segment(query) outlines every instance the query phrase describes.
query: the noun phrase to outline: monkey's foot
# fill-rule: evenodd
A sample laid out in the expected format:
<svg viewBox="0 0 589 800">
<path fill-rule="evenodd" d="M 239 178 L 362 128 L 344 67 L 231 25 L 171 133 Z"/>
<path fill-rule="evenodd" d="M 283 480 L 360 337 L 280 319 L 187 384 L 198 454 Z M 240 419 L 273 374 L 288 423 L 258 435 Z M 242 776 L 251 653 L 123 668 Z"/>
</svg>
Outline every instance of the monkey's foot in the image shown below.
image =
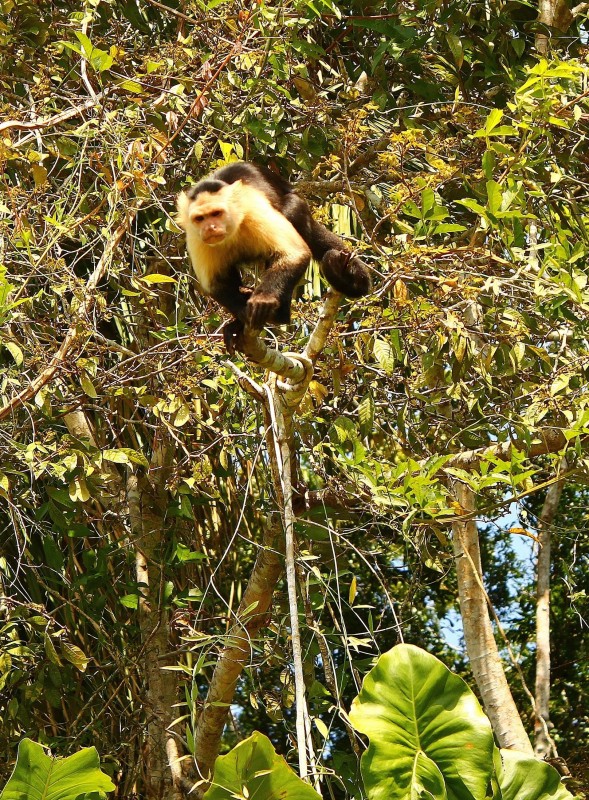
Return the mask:
<svg viewBox="0 0 589 800">
<path fill-rule="evenodd" d="M 322 259 L 321 264 L 323 273 L 332 286 L 347 297 L 356 298 L 364 296 L 371 291 L 371 280 L 369 271 L 366 265 L 350 251 L 331 249 L 326 252 Z"/>
<path fill-rule="evenodd" d="M 244 323 L 237 319 L 233 319 L 225 324 L 222 329 L 223 338 L 226 349 L 232 357 L 235 353 L 236 347 L 238 347 L 244 328 Z"/>
</svg>

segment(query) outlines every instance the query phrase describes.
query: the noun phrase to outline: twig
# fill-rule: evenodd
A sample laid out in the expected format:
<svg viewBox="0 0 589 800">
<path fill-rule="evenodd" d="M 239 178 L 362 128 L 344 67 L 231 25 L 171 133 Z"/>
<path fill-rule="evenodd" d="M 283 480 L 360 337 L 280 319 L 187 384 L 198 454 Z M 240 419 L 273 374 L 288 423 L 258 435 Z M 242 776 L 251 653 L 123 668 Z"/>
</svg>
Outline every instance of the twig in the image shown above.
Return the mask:
<svg viewBox="0 0 589 800">
<path fill-rule="evenodd" d="M 0 133 L 8 129 L 25 130 L 37 130 L 46 127 L 57 125 L 88 110 L 96 105 L 107 96 L 109 90 L 107 89 L 80 105 L 43 120 L 37 120 L 33 122 L 25 122 L 17 120 L 8 120 L 0 124 Z"/>
<path fill-rule="evenodd" d="M 136 208 L 116 230 L 106 245 L 103 253 L 86 285 L 85 296 L 75 315 L 74 321 L 61 345 L 52 358 L 48 366 L 21 392 L 0 409 L 0 421 L 4 419 L 16 408 L 35 396 L 46 384 L 50 382 L 69 356 L 71 351 L 81 340 L 85 340 L 89 335 L 83 330 L 83 324 L 90 313 L 96 301 L 96 288 L 106 272 L 113 253 L 126 233 L 144 201 L 138 198 Z"/>
</svg>

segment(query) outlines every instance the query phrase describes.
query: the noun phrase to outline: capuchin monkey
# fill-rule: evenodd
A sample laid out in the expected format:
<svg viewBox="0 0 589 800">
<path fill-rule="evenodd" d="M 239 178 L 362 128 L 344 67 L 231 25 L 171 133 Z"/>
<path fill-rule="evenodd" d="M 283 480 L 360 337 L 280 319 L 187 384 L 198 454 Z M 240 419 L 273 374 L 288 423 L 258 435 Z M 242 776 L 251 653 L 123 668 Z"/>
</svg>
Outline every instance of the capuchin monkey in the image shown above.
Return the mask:
<svg viewBox="0 0 589 800">
<path fill-rule="evenodd" d="M 231 353 L 245 325 L 261 330 L 267 323 L 285 324 L 290 322 L 292 294 L 312 258 L 319 262 L 324 275 L 333 288 L 352 299 L 367 295 L 371 288 L 370 274 L 365 264 L 346 249 L 342 239 L 313 219 L 307 204 L 286 181 L 266 168 L 243 162 L 236 162 L 221 168 L 177 196 L 178 223 L 185 231 L 188 252 L 202 292 L 214 298 L 235 317 L 223 330 L 225 345 Z M 264 264 L 265 270 L 255 289 L 246 288 L 242 282 L 241 267 L 257 263 Z"/>
</svg>

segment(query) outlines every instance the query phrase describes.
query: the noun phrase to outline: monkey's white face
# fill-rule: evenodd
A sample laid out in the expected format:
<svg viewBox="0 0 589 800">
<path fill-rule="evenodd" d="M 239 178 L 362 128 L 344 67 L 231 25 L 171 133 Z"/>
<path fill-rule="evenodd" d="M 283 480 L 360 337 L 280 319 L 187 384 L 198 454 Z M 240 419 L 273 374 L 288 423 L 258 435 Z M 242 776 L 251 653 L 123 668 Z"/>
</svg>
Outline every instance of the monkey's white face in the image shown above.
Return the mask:
<svg viewBox="0 0 589 800">
<path fill-rule="evenodd" d="M 238 215 L 231 210 L 231 186 L 215 193 L 202 192 L 193 201 L 183 193 L 178 199 L 178 222 L 189 233 L 196 236 L 206 245 L 213 246 L 222 244 L 232 237 L 237 230 L 241 221 Z"/>
</svg>

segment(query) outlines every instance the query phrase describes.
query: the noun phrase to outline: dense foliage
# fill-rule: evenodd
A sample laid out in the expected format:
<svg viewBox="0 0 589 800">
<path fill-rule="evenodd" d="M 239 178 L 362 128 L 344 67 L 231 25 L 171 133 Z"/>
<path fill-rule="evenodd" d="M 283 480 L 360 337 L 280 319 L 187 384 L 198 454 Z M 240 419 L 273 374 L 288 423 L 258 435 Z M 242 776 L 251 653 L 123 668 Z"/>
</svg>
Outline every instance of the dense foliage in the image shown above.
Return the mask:
<svg viewBox="0 0 589 800">
<path fill-rule="evenodd" d="M 276 502 L 264 452 L 262 414 L 226 365 L 219 329 L 224 313 L 197 293 L 173 217 L 176 192 L 217 165 L 240 157 L 270 164 L 299 184 L 317 216 L 354 243 L 374 272 L 375 293 L 361 302 L 344 304 L 296 421 L 301 471 L 308 489 L 328 491 L 297 523 L 307 601 L 301 608 L 307 685 L 318 748 L 335 774 L 331 788 L 336 797 L 355 796 L 361 747 L 343 718 L 374 658 L 404 637 L 469 673 L 460 642 L 449 523 L 463 512 L 448 492 L 448 476 L 463 479 L 477 494 L 488 586 L 522 670 L 508 666 L 522 715 L 531 734 L 533 714 L 521 681 L 534 683 L 534 577 L 529 550 L 512 542 L 533 542 L 542 497 L 567 451 L 566 501 L 554 523 L 554 738 L 578 782 L 588 778 L 576 743 L 589 733 L 587 607 L 586 437 L 589 430 L 587 323 L 589 71 L 582 27 L 575 23 L 546 59 L 534 49 L 537 11 L 528 2 L 371 4 L 294 0 L 290 4 L 93 0 L 83 3 L 0 0 L 0 432 L 0 754 L 0 781 L 8 778 L 22 736 L 49 744 L 62 756 L 94 744 L 122 796 L 144 792 L 145 638 L 138 617 L 144 589 L 137 572 L 137 551 L 147 548 L 149 566 L 157 566 L 157 605 L 170 628 L 169 677 L 178 683 L 174 729 L 184 751 L 190 754 L 197 710 Z M 240 682 L 226 748 L 259 729 L 290 759 L 293 691 L 285 597 L 278 593 L 252 665 Z M 299 350 L 318 316 L 323 285 L 313 264 L 294 304 L 295 325 L 273 332 L 282 349 Z M 533 459 L 525 449 L 548 429 L 564 435 L 560 447 Z M 489 446 L 475 471 L 445 464 L 451 455 Z M 515 441 L 509 458 L 497 456 L 494 445 Z M 137 501 L 136 484 L 153 493 L 148 506 Z"/>
</svg>

